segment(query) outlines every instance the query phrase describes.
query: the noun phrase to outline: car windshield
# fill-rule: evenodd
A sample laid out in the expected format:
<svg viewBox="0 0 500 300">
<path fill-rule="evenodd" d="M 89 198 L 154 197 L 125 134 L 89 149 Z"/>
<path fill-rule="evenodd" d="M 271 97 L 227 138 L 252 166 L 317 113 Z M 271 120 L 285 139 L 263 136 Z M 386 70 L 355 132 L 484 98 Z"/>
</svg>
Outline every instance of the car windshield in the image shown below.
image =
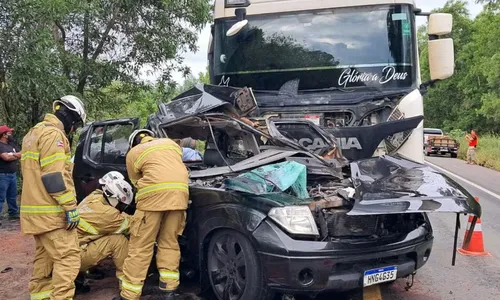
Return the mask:
<svg viewBox="0 0 500 300">
<path fill-rule="evenodd" d="M 276 14 L 256 16 L 246 16 L 250 23 L 235 36 L 227 37 L 226 32 L 237 21 L 233 19 L 216 20 L 214 51 L 214 73 L 216 81 L 233 86 L 251 86 L 257 90 L 279 90 L 282 85 L 291 80 L 300 79 L 299 90 L 320 89 L 336 87 L 344 88 L 368 86 L 379 89 L 411 87 L 415 80 L 413 40 L 413 15 L 408 5 L 385 5 L 332 9 L 286 14 Z"/>
</svg>

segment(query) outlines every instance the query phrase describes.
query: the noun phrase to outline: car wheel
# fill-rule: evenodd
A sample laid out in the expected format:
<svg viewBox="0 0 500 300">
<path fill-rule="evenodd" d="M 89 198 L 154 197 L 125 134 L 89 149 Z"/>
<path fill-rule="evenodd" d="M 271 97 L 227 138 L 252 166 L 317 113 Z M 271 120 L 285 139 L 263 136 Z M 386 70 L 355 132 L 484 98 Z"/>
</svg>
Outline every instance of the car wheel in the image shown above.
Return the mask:
<svg viewBox="0 0 500 300">
<path fill-rule="evenodd" d="M 430 156 L 430 151 L 429 153 L 426 149 L 425 154 L 426 156 Z"/>
<path fill-rule="evenodd" d="M 264 281 L 261 264 L 256 252 L 248 239 L 240 233 L 232 230 L 222 230 L 215 233 L 211 238 L 208 249 L 207 266 L 210 283 L 215 296 L 220 300 L 242 300 L 269 299 L 272 295 Z"/>
<path fill-rule="evenodd" d="M 451 153 L 451 158 L 457 158 L 457 154 L 455 153 Z"/>
</svg>

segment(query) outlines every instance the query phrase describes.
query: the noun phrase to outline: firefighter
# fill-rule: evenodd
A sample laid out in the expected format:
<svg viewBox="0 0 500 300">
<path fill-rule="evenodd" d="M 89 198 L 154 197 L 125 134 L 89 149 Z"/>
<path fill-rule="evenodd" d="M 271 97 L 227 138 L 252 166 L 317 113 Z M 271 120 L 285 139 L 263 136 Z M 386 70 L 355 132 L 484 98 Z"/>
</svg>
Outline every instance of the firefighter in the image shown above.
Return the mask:
<svg viewBox="0 0 500 300">
<path fill-rule="evenodd" d="M 46 114 L 44 120 L 32 128 L 23 139 L 22 146 L 21 169 L 23 177 L 23 183 L 21 201 L 21 229 L 24 234 L 33 235 L 36 247 L 33 272 L 29 285 L 31 299 L 72 299 L 75 291 L 74 281 L 80 269 L 80 250 L 76 228 L 79 222 L 74 184 L 72 179 L 71 146 L 68 139 L 85 122 L 86 114 L 82 101 L 75 96 L 67 95 L 53 102 L 53 114 Z"/>
<path fill-rule="evenodd" d="M 144 282 L 153 253 L 155 240 L 158 246 L 156 261 L 160 276 L 159 288 L 162 292 L 162 299 L 169 300 L 174 300 L 177 296 L 176 290 L 179 284 L 179 274 L 180 252 L 178 237 L 184 230 L 188 200 L 188 172 L 182 161 L 182 152 L 180 146 L 170 139 L 154 139 L 154 133 L 148 130 L 135 130 L 129 138 L 130 150 L 127 155 L 126 162 L 129 177 L 137 189 L 136 200 L 136 211 L 134 215 L 135 221 L 130 230 L 129 254 L 125 261 L 121 283 L 121 299 L 139 299 L 142 292 Z"/>
<path fill-rule="evenodd" d="M 80 271 L 86 271 L 108 257 L 113 259 L 116 269 L 116 275 L 119 279 L 122 274 L 123 264 L 128 252 L 128 239 L 123 235 L 128 233 L 130 221 L 129 216 L 123 212 L 133 200 L 133 191 L 131 185 L 125 180 L 123 175 L 115 171 L 111 171 L 105 175 L 99 181 L 99 188 L 84 199 L 78 206 L 78 211 L 80 215 L 80 221 L 78 225 L 78 236 L 81 250 L 81 264 Z"/>
</svg>

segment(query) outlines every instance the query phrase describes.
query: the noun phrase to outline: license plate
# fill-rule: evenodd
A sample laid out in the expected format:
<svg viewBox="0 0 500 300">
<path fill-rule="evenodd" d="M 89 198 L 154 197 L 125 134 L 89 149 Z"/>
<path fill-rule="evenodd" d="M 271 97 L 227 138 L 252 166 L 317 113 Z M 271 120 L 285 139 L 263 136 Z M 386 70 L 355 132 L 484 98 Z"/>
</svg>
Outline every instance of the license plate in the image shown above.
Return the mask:
<svg viewBox="0 0 500 300">
<path fill-rule="evenodd" d="M 363 282 L 364 286 L 365 287 L 376 284 L 391 281 L 396 280 L 397 276 L 397 267 L 395 266 L 391 266 L 387 267 L 375 269 L 365 271 L 364 276 Z"/>
<path fill-rule="evenodd" d="M 314 123 L 314 124 L 319 126 L 320 124 L 320 115 L 305 115 L 305 119 L 310 121 Z"/>
<path fill-rule="evenodd" d="M 448 151 L 448 148 L 444 147 L 443 148 L 442 146 L 441 151 Z"/>
</svg>

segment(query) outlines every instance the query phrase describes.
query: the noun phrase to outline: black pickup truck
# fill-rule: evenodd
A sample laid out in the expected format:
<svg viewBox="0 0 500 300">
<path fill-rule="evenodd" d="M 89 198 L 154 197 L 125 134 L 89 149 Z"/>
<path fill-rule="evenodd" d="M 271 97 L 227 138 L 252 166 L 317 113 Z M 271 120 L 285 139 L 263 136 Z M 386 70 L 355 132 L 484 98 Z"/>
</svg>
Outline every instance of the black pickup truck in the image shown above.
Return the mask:
<svg viewBox="0 0 500 300">
<path fill-rule="evenodd" d="M 442 212 L 481 215 L 481 207 L 467 191 L 455 182 L 427 166 L 396 156 L 385 156 L 349 161 L 341 156 L 334 137 L 309 121 L 256 119 L 242 117 L 256 105 L 243 90 L 205 85 L 199 86 L 175 101 L 159 105 L 159 110 L 151 114 L 145 127 L 155 132 L 158 136 L 176 139 L 190 137 L 207 143 L 202 161 L 185 163 L 190 173 L 190 201 L 186 228 L 180 239 L 182 254 L 181 274 L 199 279 L 202 287 L 212 290 L 218 299 L 267 299 L 275 293 L 315 295 L 326 290 L 349 290 L 390 281 L 413 274 L 427 262 L 432 251 L 433 233 L 427 213 Z M 137 119 L 95 121 L 86 125 L 82 131 L 75 155 L 74 179 L 79 201 L 95 189 L 98 179 L 112 169 L 126 174 L 125 159 L 128 148 L 127 140 L 130 133 L 140 127 Z M 232 188 L 227 183 L 255 170 L 285 162 L 292 162 L 307 166 L 306 188 L 309 198 L 300 197 L 272 182 L 279 174 L 270 173 L 263 190 L 245 182 L 253 191 L 244 191 Z M 326 149 L 314 151 L 309 150 L 295 140 L 292 133 L 297 130 L 323 139 Z"/>
</svg>

